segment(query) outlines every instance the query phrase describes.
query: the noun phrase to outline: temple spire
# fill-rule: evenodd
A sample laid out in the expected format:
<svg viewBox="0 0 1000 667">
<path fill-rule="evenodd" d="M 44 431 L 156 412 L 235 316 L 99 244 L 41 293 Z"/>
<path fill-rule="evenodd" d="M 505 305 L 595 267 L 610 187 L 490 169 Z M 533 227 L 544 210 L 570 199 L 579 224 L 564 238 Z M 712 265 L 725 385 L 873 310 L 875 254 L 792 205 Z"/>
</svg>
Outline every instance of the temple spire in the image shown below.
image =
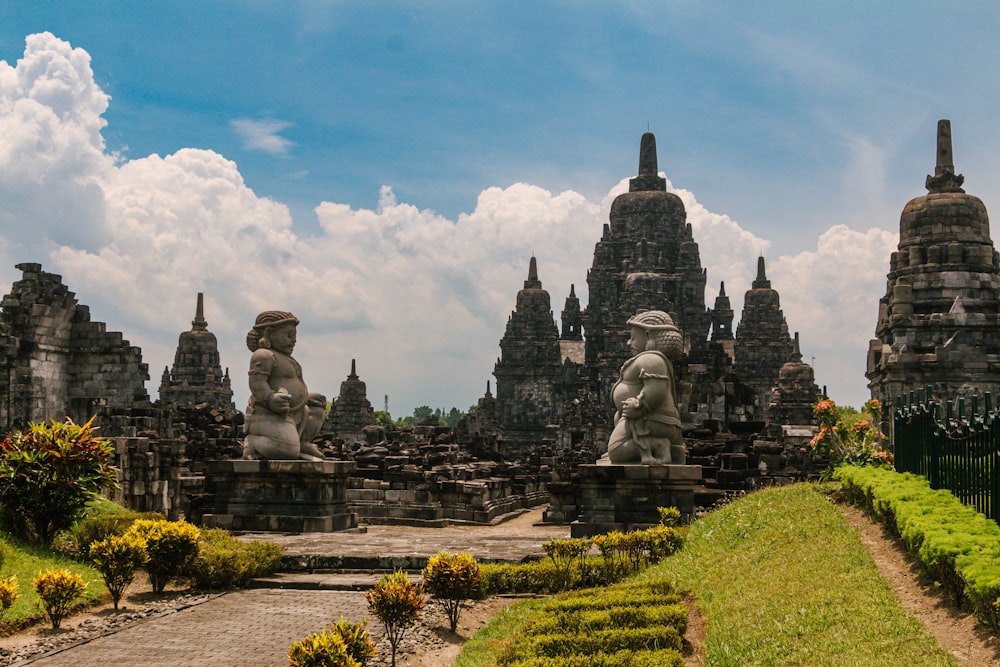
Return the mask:
<svg viewBox="0 0 1000 667">
<path fill-rule="evenodd" d="M 348 379 L 358 379 L 356 371 L 356 360 L 352 358 L 351 365 L 351 370 Z"/>
<path fill-rule="evenodd" d="M 757 264 L 757 274 L 756 278 L 753 282 L 752 286 L 754 289 L 767 288 L 771 287 L 770 281 L 766 278 L 765 265 L 765 260 L 763 256 L 759 256 Z"/>
<path fill-rule="evenodd" d="M 720 281 L 720 286 L 719 297 L 724 297 L 726 296 L 725 292 L 725 288 L 724 281 Z"/>
<path fill-rule="evenodd" d="M 955 172 L 952 144 L 952 137 L 950 120 L 941 118 L 938 122 L 936 161 L 935 172 L 933 176 L 928 175 L 925 182 L 925 186 L 931 193 L 948 192 L 965 192 L 960 188 L 964 181 L 964 176 Z"/>
<path fill-rule="evenodd" d="M 196 331 L 202 331 L 207 330 L 207 323 L 204 317 L 204 310 L 203 293 L 199 292 L 197 295 L 196 314 L 194 319 L 192 322 L 192 328 Z"/>
<path fill-rule="evenodd" d="M 542 287 L 541 283 L 538 278 L 536 257 L 532 256 L 530 260 L 529 267 L 528 277 L 524 284 L 524 289 L 538 288 Z"/>
<path fill-rule="evenodd" d="M 641 138 L 639 168 L 638 177 L 630 179 L 629 192 L 643 191 L 666 191 L 665 179 L 658 176 L 658 166 L 655 136 L 647 131 Z"/>
</svg>

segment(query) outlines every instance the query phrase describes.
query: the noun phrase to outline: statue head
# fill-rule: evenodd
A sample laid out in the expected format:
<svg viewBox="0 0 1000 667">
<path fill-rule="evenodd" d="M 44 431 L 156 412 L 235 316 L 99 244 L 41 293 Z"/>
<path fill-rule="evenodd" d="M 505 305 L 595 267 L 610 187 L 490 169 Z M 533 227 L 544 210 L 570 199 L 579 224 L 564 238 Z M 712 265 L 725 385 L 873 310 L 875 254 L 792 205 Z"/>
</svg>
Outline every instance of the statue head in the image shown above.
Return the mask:
<svg viewBox="0 0 1000 667">
<path fill-rule="evenodd" d="M 645 334 L 645 350 L 653 350 L 661 352 L 669 359 L 673 360 L 678 358 L 683 350 L 683 338 L 679 330 L 674 324 L 671 317 L 666 312 L 655 310 L 649 310 L 638 314 L 629 319 L 627 324 L 636 332 L 640 331 Z M 643 350 L 633 350 L 637 353 Z M 633 339 L 637 338 L 634 333 Z"/>
<path fill-rule="evenodd" d="M 288 347 L 287 351 L 283 349 L 278 350 L 289 354 L 295 342 L 294 328 L 299 324 L 299 320 L 290 312 L 280 311 L 266 311 L 259 314 L 252 329 L 248 332 L 246 342 L 251 352 L 255 351 L 260 348 L 268 349 L 272 347 L 271 337 L 277 332 L 281 332 L 281 348 Z"/>
</svg>

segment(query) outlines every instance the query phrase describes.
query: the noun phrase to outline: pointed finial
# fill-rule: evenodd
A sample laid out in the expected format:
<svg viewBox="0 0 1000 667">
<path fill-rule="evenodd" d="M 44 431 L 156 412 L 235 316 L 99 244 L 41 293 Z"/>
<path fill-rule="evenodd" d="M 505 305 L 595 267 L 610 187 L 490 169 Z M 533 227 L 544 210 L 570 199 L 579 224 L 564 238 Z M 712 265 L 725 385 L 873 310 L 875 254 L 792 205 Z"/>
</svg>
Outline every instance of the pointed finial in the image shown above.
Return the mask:
<svg viewBox="0 0 1000 667">
<path fill-rule="evenodd" d="M 658 168 L 655 136 L 649 132 L 645 132 L 641 139 L 640 150 L 639 169 L 637 177 L 630 180 L 629 192 L 643 191 L 666 191 L 665 179 L 658 176 Z"/>
<path fill-rule="evenodd" d="M 799 332 L 796 331 L 794 334 L 793 343 L 793 347 L 791 355 L 791 361 L 796 362 L 802 362 L 802 356 L 800 350 L 800 345 Z"/>
<path fill-rule="evenodd" d="M 757 277 L 753 282 L 752 287 L 756 289 L 765 288 L 770 288 L 771 286 L 770 281 L 766 278 L 765 265 L 765 260 L 763 256 L 759 256 L 757 264 Z"/>
<path fill-rule="evenodd" d="M 575 291 L 575 284 L 571 284 L 570 295 L 569 293 L 569 298 L 576 298 Z"/>
<path fill-rule="evenodd" d="M 487 380 L 486 396 L 490 397 L 491 395 L 492 397 L 491 390 L 491 384 L 489 380 Z"/>
<path fill-rule="evenodd" d="M 965 192 L 960 188 L 964 181 L 964 176 L 955 172 L 952 144 L 951 124 L 949 119 L 940 119 L 937 125 L 937 143 L 936 164 L 934 176 L 927 175 L 925 186 L 931 193 L 946 192 Z"/>
<path fill-rule="evenodd" d="M 348 379 L 357 379 L 358 377 L 356 373 L 356 361 L 352 357 L 351 364 L 351 370 Z"/>
<path fill-rule="evenodd" d="M 541 283 L 538 279 L 537 266 L 536 258 L 532 255 L 529 265 L 528 277 L 524 284 L 524 289 L 541 288 Z"/>
<path fill-rule="evenodd" d="M 200 331 L 207 329 L 207 323 L 204 317 L 204 310 L 203 293 L 199 292 L 197 295 L 196 312 L 195 318 L 192 322 L 193 330 Z"/>
<path fill-rule="evenodd" d="M 724 281 L 720 281 L 720 286 L 719 297 L 724 297 L 726 296 L 725 292 L 725 288 Z"/>
</svg>

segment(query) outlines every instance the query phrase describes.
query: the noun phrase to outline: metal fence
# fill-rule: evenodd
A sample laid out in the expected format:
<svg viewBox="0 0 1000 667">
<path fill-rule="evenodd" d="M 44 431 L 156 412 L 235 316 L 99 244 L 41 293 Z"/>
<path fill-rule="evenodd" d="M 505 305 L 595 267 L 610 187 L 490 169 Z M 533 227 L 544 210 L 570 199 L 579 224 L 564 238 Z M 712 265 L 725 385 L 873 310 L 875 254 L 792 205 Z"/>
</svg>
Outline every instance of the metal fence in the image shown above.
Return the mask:
<svg viewBox="0 0 1000 667">
<path fill-rule="evenodd" d="M 994 411 L 991 393 L 981 397 L 973 396 L 968 407 L 964 398 L 942 404 L 931 397 L 931 388 L 927 388 L 898 398 L 894 412 L 893 435 L 895 466 L 898 471 L 915 473 L 927 478 L 934 489 L 947 489 L 964 503 L 1000 523 L 1000 417 L 1000 413 Z"/>
</svg>

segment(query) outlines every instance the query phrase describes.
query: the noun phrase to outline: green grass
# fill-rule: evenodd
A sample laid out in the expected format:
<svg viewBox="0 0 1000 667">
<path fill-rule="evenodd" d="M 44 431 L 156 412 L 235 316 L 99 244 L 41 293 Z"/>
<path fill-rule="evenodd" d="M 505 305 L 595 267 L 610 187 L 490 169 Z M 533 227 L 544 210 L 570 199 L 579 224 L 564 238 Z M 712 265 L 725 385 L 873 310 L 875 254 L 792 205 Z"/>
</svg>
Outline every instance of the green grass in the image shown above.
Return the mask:
<svg viewBox="0 0 1000 667">
<path fill-rule="evenodd" d="M 949 655 L 897 601 L 859 537 L 818 486 L 802 484 L 764 490 L 749 495 L 696 522 L 684 549 L 638 578 L 670 576 L 680 588 L 693 592 L 706 619 L 705 664 L 712 667 L 760 665 L 861 666 L 889 666 L 954 665 Z"/>
<path fill-rule="evenodd" d="M 764 490 L 746 496 L 694 523 L 683 550 L 633 578 L 639 581 L 669 580 L 694 595 L 706 620 L 705 667 L 733 667 L 799 665 L 814 667 L 877 666 L 910 667 L 956 665 L 952 658 L 916 619 L 902 609 L 855 530 L 851 528 L 820 486 L 802 484 Z M 496 648 L 516 633 L 541 604 L 533 601 L 510 608 L 509 615 L 500 615 L 471 638 L 455 665 L 462 667 L 486 667 L 494 664 Z"/>
<path fill-rule="evenodd" d="M 513 638 L 524 624 L 539 611 L 543 603 L 543 599 L 525 599 L 502 610 L 486 625 L 474 634 L 464 646 L 454 665 L 458 667 L 485 667 L 493 664 L 498 649 Z"/>
<path fill-rule="evenodd" d="M 38 572 L 58 568 L 64 568 L 81 575 L 88 586 L 86 591 L 80 599 L 81 606 L 98 603 L 103 600 L 106 590 L 99 574 L 90 567 L 55 554 L 47 548 L 20 543 L 6 535 L 0 535 L 0 541 L 3 545 L 5 556 L 0 576 L 6 577 L 17 575 L 19 596 L 17 601 L 2 617 L 3 622 L 15 627 L 24 627 L 44 618 L 44 613 L 38 603 L 38 597 L 32 586 L 32 582 Z"/>
</svg>

